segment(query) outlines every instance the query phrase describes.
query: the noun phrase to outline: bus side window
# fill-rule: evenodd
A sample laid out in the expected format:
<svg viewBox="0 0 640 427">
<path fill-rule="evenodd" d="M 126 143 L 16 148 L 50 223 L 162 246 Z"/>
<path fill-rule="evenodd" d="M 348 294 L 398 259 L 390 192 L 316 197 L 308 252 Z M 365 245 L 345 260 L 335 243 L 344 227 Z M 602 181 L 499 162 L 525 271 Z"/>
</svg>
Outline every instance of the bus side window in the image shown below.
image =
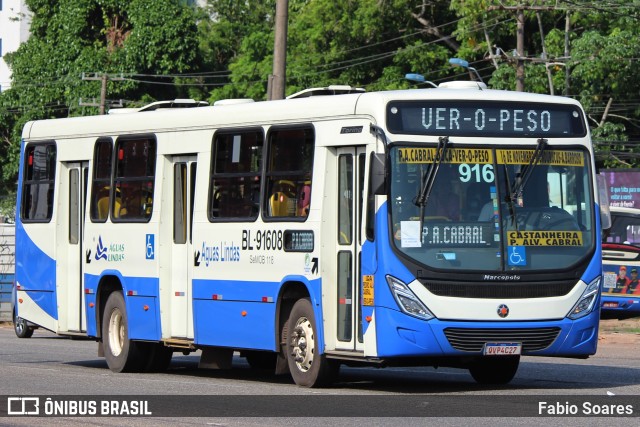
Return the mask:
<svg viewBox="0 0 640 427">
<path fill-rule="evenodd" d="M 22 185 L 23 187 L 23 201 L 21 215 L 22 219 L 37 222 L 47 222 L 52 219 L 53 209 L 53 202 L 55 179 L 56 155 L 56 147 L 54 142 L 48 142 L 43 144 L 35 144 L 27 147 L 25 154 L 26 158 L 25 165 L 26 168 Z"/>
<path fill-rule="evenodd" d="M 313 129 L 305 127 L 300 129 L 289 128 L 278 130 L 274 130 L 269 134 L 267 167 L 266 176 L 267 180 L 266 216 L 277 218 L 307 218 L 310 210 L 312 182 L 311 178 L 313 163 L 314 138 Z"/>
<path fill-rule="evenodd" d="M 152 212 L 149 202 L 153 197 L 155 177 L 156 153 L 156 142 L 154 138 L 147 136 L 143 137 L 129 137 L 119 138 L 116 143 L 116 151 L 117 155 L 115 169 L 114 185 L 116 192 L 120 192 L 120 198 L 117 193 L 113 201 L 113 216 L 124 221 L 147 221 L 151 218 Z"/>
<path fill-rule="evenodd" d="M 94 152 L 92 168 L 92 190 L 90 210 L 90 217 L 93 222 L 102 222 L 106 221 L 109 215 L 109 209 L 111 185 L 111 171 L 113 152 L 113 144 L 111 138 L 101 138 L 96 141 L 94 148 Z"/>
<path fill-rule="evenodd" d="M 209 220 L 232 218 L 249 221 L 256 218 L 259 212 L 259 208 L 262 168 L 263 134 L 261 129 L 252 129 L 243 131 L 220 131 L 214 137 L 212 144 L 213 159 L 211 165 L 211 177 L 209 193 L 208 212 Z"/>
</svg>

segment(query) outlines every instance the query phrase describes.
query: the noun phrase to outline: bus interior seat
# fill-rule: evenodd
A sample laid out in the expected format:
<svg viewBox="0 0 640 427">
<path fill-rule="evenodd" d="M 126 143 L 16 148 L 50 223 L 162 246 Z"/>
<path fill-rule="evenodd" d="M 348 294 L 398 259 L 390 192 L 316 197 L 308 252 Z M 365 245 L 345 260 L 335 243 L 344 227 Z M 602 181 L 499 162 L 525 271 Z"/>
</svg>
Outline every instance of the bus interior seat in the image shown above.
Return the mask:
<svg viewBox="0 0 640 427">
<path fill-rule="evenodd" d="M 98 218 L 101 219 L 105 219 L 108 217 L 109 207 L 109 198 L 108 196 L 104 196 L 98 200 L 97 206 L 98 214 Z"/>
<path fill-rule="evenodd" d="M 115 218 L 119 218 L 127 215 L 127 208 L 123 206 L 120 198 L 116 198 L 114 204 L 113 217 Z"/>
<path fill-rule="evenodd" d="M 269 204 L 270 206 L 270 212 L 271 216 L 295 216 L 295 198 L 290 197 L 289 195 L 283 192 L 275 192 L 270 198 Z"/>
<path fill-rule="evenodd" d="M 301 187 L 298 193 L 297 204 L 297 216 L 301 216 L 304 217 L 308 216 L 309 212 L 310 201 L 311 185 L 311 181 L 306 181 Z"/>
<path fill-rule="evenodd" d="M 295 186 L 293 182 L 286 180 L 280 180 L 275 182 L 272 194 L 269 200 L 270 216 L 296 216 L 296 209 Z"/>
</svg>

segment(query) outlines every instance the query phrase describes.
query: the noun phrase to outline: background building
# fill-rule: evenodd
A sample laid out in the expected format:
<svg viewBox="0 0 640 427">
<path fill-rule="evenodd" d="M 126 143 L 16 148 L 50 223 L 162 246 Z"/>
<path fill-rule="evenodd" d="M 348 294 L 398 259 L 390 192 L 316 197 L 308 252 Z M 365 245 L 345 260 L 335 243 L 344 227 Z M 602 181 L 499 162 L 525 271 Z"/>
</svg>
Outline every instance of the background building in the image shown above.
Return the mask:
<svg viewBox="0 0 640 427">
<path fill-rule="evenodd" d="M 23 0 L 0 0 L 0 92 L 9 88 L 11 84 L 11 72 L 4 59 L 5 55 L 18 49 L 19 45 L 27 40 L 30 34 L 31 14 Z"/>
</svg>

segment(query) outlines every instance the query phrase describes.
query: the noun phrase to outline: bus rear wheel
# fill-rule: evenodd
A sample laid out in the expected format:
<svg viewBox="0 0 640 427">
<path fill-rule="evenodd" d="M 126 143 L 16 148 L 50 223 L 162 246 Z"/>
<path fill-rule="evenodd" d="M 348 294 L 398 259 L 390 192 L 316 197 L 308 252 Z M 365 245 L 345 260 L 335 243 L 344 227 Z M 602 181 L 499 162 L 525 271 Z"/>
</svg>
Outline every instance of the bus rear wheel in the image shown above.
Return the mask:
<svg viewBox="0 0 640 427">
<path fill-rule="evenodd" d="M 14 330 L 17 337 L 20 338 L 30 338 L 34 332 L 33 328 L 29 327 L 27 321 L 16 315 L 15 311 L 14 309 L 13 318 Z"/>
<path fill-rule="evenodd" d="M 106 302 L 103 318 L 102 327 L 102 339 L 105 358 L 110 369 L 114 372 L 139 372 L 143 370 L 147 359 L 144 353 L 146 353 L 142 344 L 129 339 L 128 332 L 128 322 L 124 298 L 122 292 L 112 292 Z"/>
<path fill-rule="evenodd" d="M 489 356 L 487 357 L 480 357 L 473 361 L 469 368 L 470 373 L 478 384 L 491 384 L 496 385 L 509 383 L 514 378 L 519 366 L 520 356 Z"/>
<path fill-rule="evenodd" d="M 327 359 L 325 355 L 319 352 L 317 337 L 317 329 L 314 312 L 310 300 L 306 298 L 297 301 L 290 312 L 288 329 L 289 333 L 286 350 L 289 369 L 295 384 L 306 387 L 318 387 L 330 384 L 337 376 L 339 365 L 334 361 Z"/>
</svg>

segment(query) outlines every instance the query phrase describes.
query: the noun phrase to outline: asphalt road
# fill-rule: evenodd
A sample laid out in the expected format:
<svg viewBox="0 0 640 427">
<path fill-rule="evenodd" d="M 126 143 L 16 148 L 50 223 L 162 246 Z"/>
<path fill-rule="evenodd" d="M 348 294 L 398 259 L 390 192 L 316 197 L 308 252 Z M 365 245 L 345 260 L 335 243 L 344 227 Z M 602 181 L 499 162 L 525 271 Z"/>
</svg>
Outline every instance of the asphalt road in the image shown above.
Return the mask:
<svg viewBox="0 0 640 427">
<path fill-rule="evenodd" d="M 207 399 L 207 406 L 198 417 L 94 418 L 78 417 L 36 418 L 0 417 L 0 425 L 132 425 L 213 425 L 217 426 L 256 425 L 280 426 L 285 425 L 421 425 L 538 425 L 543 422 L 546 426 L 637 425 L 640 412 L 640 334 L 605 334 L 601 338 L 597 355 L 586 360 L 523 357 L 516 378 L 507 386 L 488 387 L 476 384 L 467 371 L 444 368 L 342 368 L 339 381 L 331 388 L 309 389 L 298 387 L 287 377 L 276 377 L 269 373 L 250 369 L 243 358 L 235 357 L 232 371 L 198 370 L 198 353 L 186 356 L 175 352 L 170 368 L 166 373 L 144 374 L 115 374 L 108 369 L 105 360 L 97 356 L 97 343 L 87 340 L 73 340 L 38 330 L 31 339 L 18 339 L 9 324 L 0 325 L 0 398 L 5 399 L 9 396 L 33 396 L 54 397 L 64 395 L 120 399 L 152 398 L 161 396 L 165 416 L 169 406 L 175 405 L 175 414 L 190 414 L 185 405 Z M 599 401 L 612 395 L 633 407 L 634 417 L 598 417 L 578 411 L 579 418 L 531 417 L 524 402 L 546 401 L 558 405 Z M 519 418 L 490 417 L 500 401 L 511 406 Z M 172 396 L 192 396 L 189 402 Z M 261 417 L 260 407 L 271 404 Z M 380 417 L 385 413 L 393 414 L 393 418 Z M 524 406 L 523 414 L 518 413 L 518 406 Z M 222 408 L 217 417 L 213 408 Z M 471 410 L 472 419 L 465 410 Z"/>
</svg>

